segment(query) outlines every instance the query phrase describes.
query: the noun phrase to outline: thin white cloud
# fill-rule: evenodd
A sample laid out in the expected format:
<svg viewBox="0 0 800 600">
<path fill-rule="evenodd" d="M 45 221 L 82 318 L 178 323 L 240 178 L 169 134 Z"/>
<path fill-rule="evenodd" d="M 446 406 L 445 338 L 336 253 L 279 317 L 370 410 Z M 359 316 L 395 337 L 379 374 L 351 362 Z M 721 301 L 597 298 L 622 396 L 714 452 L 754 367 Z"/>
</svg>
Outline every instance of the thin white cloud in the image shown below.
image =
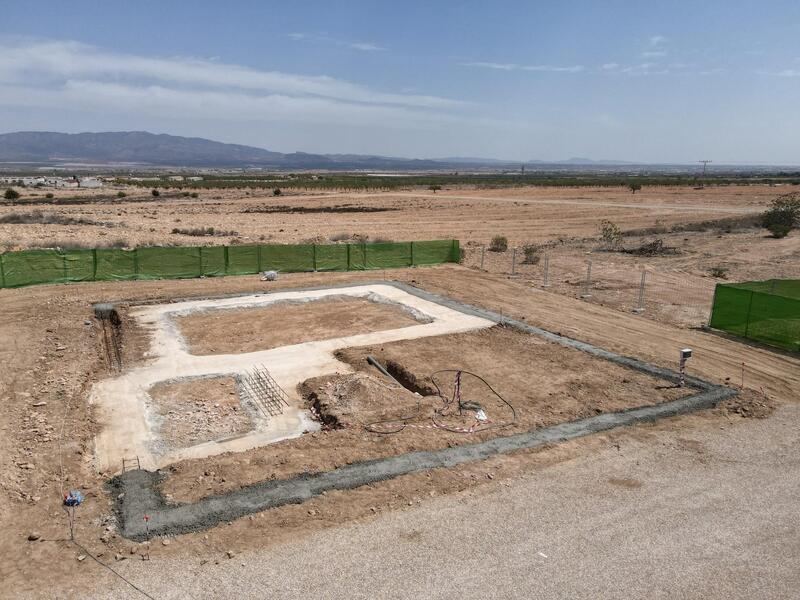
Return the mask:
<svg viewBox="0 0 800 600">
<path fill-rule="evenodd" d="M 482 68 L 495 70 L 512 71 L 548 72 L 555 73 L 576 73 L 584 71 L 585 67 L 581 65 L 568 66 L 546 65 L 521 65 L 513 63 L 502 63 L 479 61 L 473 62 L 465 62 L 459 63 L 460 66 Z"/>
<path fill-rule="evenodd" d="M 619 63 L 613 62 L 609 62 L 611 63 L 606 63 L 600 66 L 601 70 L 609 71 L 610 70 L 614 70 L 619 69 L 621 65 Z"/>
<path fill-rule="evenodd" d="M 346 41 L 323 35 L 297 32 L 287 34 L 289 38 L 296 41 L 306 41 L 318 43 L 329 44 L 361 51 L 372 52 L 381 51 L 385 51 L 386 48 L 373 43 L 365 42 L 354 42 Z"/>
<path fill-rule="evenodd" d="M 781 77 L 793 78 L 794 77 L 800 77 L 800 70 L 792 69 L 785 69 L 775 73 L 768 73 L 770 74 Z"/>
<path fill-rule="evenodd" d="M 658 46 L 662 44 L 666 43 L 667 39 L 664 35 L 653 35 L 648 40 L 648 44 L 652 47 Z"/>
<path fill-rule="evenodd" d="M 474 104 L 444 97 L 404 92 L 389 92 L 323 75 L 312 76 L 264 70 L 202 58 L 171 57 L 167 58 L 105 52 L 98 48 L 71 41 L 49 41 L 0 37 L 0 106 L 34 108 L 132 116 L 138 119 L 148 117 L 258 123 L 303 122 L 374 128 L 435 130 L 451 126 L 468 126 L 472 120 L 481 121 Z"/>
<path fill-rule="evenodd" d="M 642 58 L 662 58 L 667 56 L 667 51 L 646 51 L 641 53 Z"/>
<path fill-rule="evenodd" d="M 346 43 L 348 47 L 358 50 L 367 51 L 383 51 L 387 49 L 385 48 L 371 43 L 357 42 L 350 43 Z"/>
<path fill-rule="evenodd" d="M 72 41 L 46 41 L 0 38 L 0 82 L 7 84 L 23 83 L 34 86 L 54 86 L 72 79 L 123 82 L 141 84 L 158 82 L 168 87 L 219 88 L 234 89 L 256 93 L 278 93 L 293 96 L 317 96 L 345 102 L 397 105 L 427 109 L 437 109 L 463 107 L 466 103 L 451 99 L 435 96 L 383 92 L 328 76 L 310 76 L 263 70 L 205 59 L 179 57 L 159 58 L 105 52 L 94 47 Z"/>
</svg>

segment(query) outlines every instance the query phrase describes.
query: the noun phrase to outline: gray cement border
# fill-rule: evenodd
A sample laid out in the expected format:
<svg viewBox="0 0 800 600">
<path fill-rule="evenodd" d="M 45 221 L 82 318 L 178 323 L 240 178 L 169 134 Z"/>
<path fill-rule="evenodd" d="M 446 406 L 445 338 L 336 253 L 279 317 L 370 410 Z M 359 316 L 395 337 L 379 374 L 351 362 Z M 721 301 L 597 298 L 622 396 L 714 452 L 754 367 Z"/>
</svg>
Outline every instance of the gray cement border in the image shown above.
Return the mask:
<svg viewBox="0 0 800 600">
<path fill-rule="evenodd" d="M 687 385 L 701 391 L 697 394 L 665 403 L 601 415 L 486 441 L 432 451 L 416 452 L 380 459 L 355 463 L 326 472 L 306 474 L 290 479 L 265 482 L 220 495 L 207 497 L 191 504 L 169 505 L 155 487 L 163 477 L 161 473 L 138 470 L 124 473 L 108 482 L 114 497 L 122 535 L 135 540 L 143 540 L 146 535 L 144 515 L 149 515 L 149 535 L 166 535 L 181 534 L 213 527 L 220 523 L 278 506 L 301 503 L 328 490 L 354 488 L 418 471 L 452 467 L 459 464 L 485 459 L 492 456 L 564 441 L 615 428 L 709 408 L 721 401 L 736 395 L 738 391 L 693 377 L 686 377 Z M 375 282 L 393 286 L 414 295 L 459 311 L 527 332 L 552 342 L 577 349 L 641 372 L 673 382 L 679 382 L 679 373 L 633 358 L 624 356 L 482 309 L 455 301 L 400 282 Z M 353 285 L 349 284 L 304 288 L 292 291 L 331 289 Z"/>
</svg>

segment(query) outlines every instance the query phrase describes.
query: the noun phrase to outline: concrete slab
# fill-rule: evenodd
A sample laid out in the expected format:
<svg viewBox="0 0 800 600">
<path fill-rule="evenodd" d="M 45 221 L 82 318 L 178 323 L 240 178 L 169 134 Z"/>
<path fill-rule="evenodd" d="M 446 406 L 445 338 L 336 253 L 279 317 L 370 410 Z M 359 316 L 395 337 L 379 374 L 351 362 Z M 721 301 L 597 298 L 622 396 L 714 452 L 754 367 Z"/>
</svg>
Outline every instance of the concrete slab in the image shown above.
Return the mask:
<svg viewBox="0 0 800 600">
<path fill-rule="evenodd" d="M 131 313 L 136 320 L 153 333 L 147 364 L 127 371 L 116 377 L 99 382 L 92 388 L 90 402 L 96 406 L 101 430 L 95 439 L 95 468 L 101 472 L 120 472 L 123 458 L 138 457 L 142 469 L 157 469 L 186 458 L 199 458 L 227 452 L 241 451 L 301 435 L 319 426 L 302 407 L 295 386 L 309 378 L 328 374 L 350 372 L 351 368 L 335 358 L 334 352 L 344 348 L 456 333 L 491 327 L 495 322 L 479 316 L 465 313 L 407 292 L 394 286 L 379 283 L 317 290 L 280 292 L 211 300 L 201 300 L 139 307 Z M 175 322 L 174 318 L 202 311 L 264 307 L 281 301 L 305 302 L 343 295 L 401 305 L 417 318 L 420 324 L 401 328 L 324 340 L 315 340 L 268 350 L 241 354 L 195 356 L 190 354 L 186 342 Z M 240 374 L 257 365 L 264 365 L 289 396 L 291 406 L 261 429 L 234 438 L 207 442 L 186 448 L 164 451 L 154 432 L 154 415 L 150 414 L 147 389 L 160 382 L 185 377 Z"/>
</svg>

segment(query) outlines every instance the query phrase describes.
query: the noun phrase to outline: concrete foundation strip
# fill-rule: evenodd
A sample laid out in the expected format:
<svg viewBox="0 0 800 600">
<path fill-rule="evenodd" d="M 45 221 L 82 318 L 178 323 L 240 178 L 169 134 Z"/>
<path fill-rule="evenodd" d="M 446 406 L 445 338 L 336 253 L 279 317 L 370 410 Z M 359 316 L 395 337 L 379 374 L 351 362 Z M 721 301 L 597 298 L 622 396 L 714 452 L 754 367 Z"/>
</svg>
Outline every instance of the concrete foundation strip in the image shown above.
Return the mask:
<svg viewBox="0 0 800 600">
<path fill-rule="evenodd" d="M 149 515 L 149 535 L 181 534 L 213 527 L 220 523 L 282 505 L 301 503 L 328 490 L 350 489 L 415 472 L 437 468 L 448 468 L 464 463 L 486 459 L 492 456 L 564 441 L 620 427 L 709 408 L 737 394 L 736 390 L 687 376 L 686 384 L 701 391 L 696 394 L 669 402 L 610 413 L 486 441 L 429 451 L 412 452 L 397 456 L 355 463 L 329 471 L 302 475 L 289 479 L 264 482 L 221 495 L 208 497 L 191 504 L 168 505 L 156 487 L 163 475 L 141 470 L 123 472 L 108 483 L 114 496 L 122 535 L 133 540 L 145 540 L 146 534 L 144 515 Z M 482 317 L 568 347 L 572 347 L 604 359 L 674 383 L 681 379 L 678 373 L 550 332 L 498 314 L 454 301 L 399 282 L 382 282 L 417 296 L 464 313 Z M 327 286 L 323 289 L 353 285 L 349 283 L 341 286 Z"/>
</svg>

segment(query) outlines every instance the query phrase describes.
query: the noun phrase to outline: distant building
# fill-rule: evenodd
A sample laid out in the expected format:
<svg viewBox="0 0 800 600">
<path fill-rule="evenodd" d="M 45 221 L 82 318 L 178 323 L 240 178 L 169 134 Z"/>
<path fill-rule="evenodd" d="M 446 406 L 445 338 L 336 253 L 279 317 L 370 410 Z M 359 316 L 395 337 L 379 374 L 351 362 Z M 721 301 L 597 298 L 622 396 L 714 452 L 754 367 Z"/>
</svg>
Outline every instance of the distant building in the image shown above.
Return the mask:
<svg viewBox="0 0 800 600">
<path fill-rule="evenodd" d="M 77 187 L 84 188 L 100 188 L 104 185 L 103 181 L 93 177 L 86 177 L 79 180 L 79 186 Z"/>
<path fill-rule="evenodd" d="M 171 176 L 170 175 L 169 180 L 174 181 L 184 181 L 184 177 L 182 176 Z"/>
</svg>

